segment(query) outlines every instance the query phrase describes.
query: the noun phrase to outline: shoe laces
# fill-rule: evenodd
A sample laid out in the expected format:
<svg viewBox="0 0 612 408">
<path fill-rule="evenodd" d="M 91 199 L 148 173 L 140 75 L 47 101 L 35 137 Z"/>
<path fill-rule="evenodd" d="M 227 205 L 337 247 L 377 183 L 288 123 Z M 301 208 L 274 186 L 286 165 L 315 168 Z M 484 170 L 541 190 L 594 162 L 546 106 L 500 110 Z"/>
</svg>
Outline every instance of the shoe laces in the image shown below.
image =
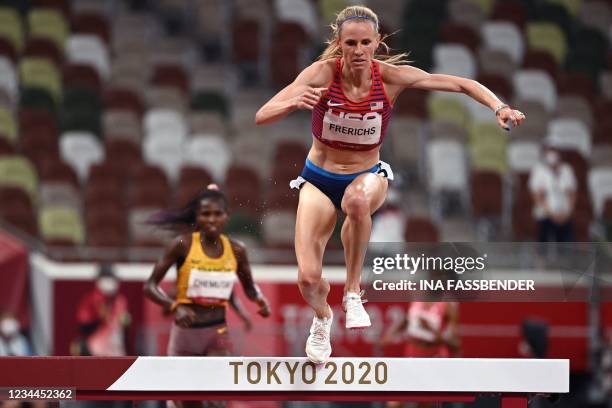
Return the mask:
<svg viewBox="0 0 612 408">
<path fill-rule="evenodd" d="M 367 303 L 368 301 L 367 299 L 363 299 L 364 293 L 365 295 L 365 290 L 361 290 L 358 295 L 360 299 L 359 298 L 359 302 L 354 302 L 354 300 L 358 300 L 353 297 L 350 298 L 346 295 L 344 296 L 345 304 L 349 305 L 348 304 L 350 299 L 351 301 L 351 306 L 353 307 L 360 303 L 363 304 Z"/>
<path fill-rule="evenodd" d="M 313 330 L 312 335 L 313 342 L 319 345 L 325 345 L 328 340 L 328 331 L 326 327 L 327 323 L 327 320 L 321 320 L 317 319 L 314 326 Z"/>
</svg>

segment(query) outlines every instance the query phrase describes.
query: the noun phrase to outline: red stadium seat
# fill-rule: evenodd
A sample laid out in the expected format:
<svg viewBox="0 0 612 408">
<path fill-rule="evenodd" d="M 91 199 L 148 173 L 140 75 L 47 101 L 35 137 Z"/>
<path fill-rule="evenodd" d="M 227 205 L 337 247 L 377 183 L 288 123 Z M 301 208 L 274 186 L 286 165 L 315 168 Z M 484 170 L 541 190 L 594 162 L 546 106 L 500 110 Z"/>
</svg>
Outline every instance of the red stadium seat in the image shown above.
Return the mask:
<svg viewBox="0 0 612 408">
<path fill-rule="evenodd" d="M 70 8 L 70 4 L 69 0 L 30 0 L 31 7 L 36 8 L 51 8 L 56 10 L 60 12 L 64 15 L 65 19 L 68 20 L 71 13 Z"/>
<path fill-rule="evenodd" d="M 408 217 L 405 224 L 404 235 L 405 242 L 428 242 L 432 243 L 440 241 L 440 235 L 437 227 L 432 223 L 430 219 L 423 217 Z"/>
<path fill-rule="evenodd" d="M 128 207 L 132 208 L 135 207 L 147 207 L 166 208 L 170 206 L 171 202 L 171 191 L 166 187 L 155 184 L 137 184 L 132 186 L 128 194 Z"/>
<path fill-rule="evenodd" d="M 38 237 L 38 226 L 35 214 L 29 209 L 22 207 L 12 207 L 8 208 L 0 207 L 0 216 L 6 220 L 10 224 L 33 237 Z"/>
<path fill-rule="evenodd" d="M 413 116 L 422 119 L 426 119 L 428 116 L 428 112 L 426 100 L 427 100 L 427 92 L 425 91 L 414 89 L 409 89 L 400 94 L 395 103 L 395 111 L 400 115 Z"/>
<path fill-rule="evenodd" d="M 84 197 L 85 206 L 89 209 L 95 209 L 99 207 L 116 206 L 125 206 L 125 186 L 120 184 L 115 183 L 112 179 L 107 180 L 97 180 L 89 182 L 85 188 Z"/>
<path fill-rule="evenodd" d="M 520 30 L 524 29 L 527 19 L 527 13 L 523 6 L 518 2 L 500 2 L 496 4 L 492 14 L 492 20 L 496 20 L 507 21 L 511 22 L 518 26 Z"/>
<path fill-rule="evenodd" d="M 580 95 L 588 101 L 593 101 L 595 94 L 595 85 L 589 77 L 580 73 L 574 73 L 562 72 L 558 74 L 557 89 L 559 95 Z"/>
<path fill-rule="evenodd" d="M 195 197 L 213 181 L 211 174 L 206 169 L 197 166 L 185 165 L 180 169 L 178 184 L 172 200 L 173 205 L 179 207 L 185 205 Z"/>
<path fill-rule="evenodd" d="M 142 165 L 142 158 L 141 147 L 129 140 L 117 138 L 108 138 L 106 141 L 106 160 L 114 162 L 125 169 L 134 166 Z"/>
<path fill-rule="evenodd" d="M 24 54 L 26 56 L 45 58 L 53 62 L 57 68 L 62 68 L 64 61 L 64 57 L 62 51 L 59 50 L 54 42 L 45 38 L 30 38 L 26 44 Z"/>
<path fill-rule="evenodd" d="M 572 168 L 576 178 L 577 186 L 577 194 L 580 195 L 584 194 L 588 198 L 587 183 L 587 178 L 589 167 L 587 160 L 582 154 L 574 150 L 561 150 L 560 153 L 563 161 L 569 164 Z"/>
<path fill-rule="evenodd" d="M 87 208 L 86 215 L 86 222 L 88 241 L 89 245 L 108 247 L 119 247 L 127 245 L 128 239 L 127 215 L 125 209 L 120 205 L 116 203 L 107 203 L 103 205 L 95 205 Z"/>
<path fill-rule="evenodd" d="M 297 207 L 299 194 L 297 190 L 289 189 L 288 183 L 282 183 L 276 179 L 273 174 L 273 180 L 277 181 L 277 183 L 270 186 L 271 188 L 265 199 L 265 208 L 267 211 L 286 210 L 290 210 L 294 211 Z"/>
<path fill-rule="evenodd" d="M 125 184 L 125 167 L 123 167 L 118 163 L 111 160 L 105 159 L 105 161 L 101 163 L 95 163 L 90 166 L 89 173 L 88 184 L 99 182 L 104 182 L 111 181 L 117 184 L 121 185 Z"/>
<path fill-rule="evenodd" d="M 527 241 L 535 241 L 537 236 L 536 229 L 536 223 L 533 214 L 533 202 L 532 195 L 528 187 L 529 173 L 520 173 L 516 174 L 515 185 L 513 196 L 512 215 L 512 232 L 514 240 Z"/>
<path fill-rule="evenodd" d="M 541 70 L 546 72 L 550 75 L 553 80 L 557 81 L 559 74 L 559 68 L 556 59 L 548 51 L 540 50 L 528 49 L 525 53 L 523 59 L 523 69 L 536 69 Z"/>
<path fill-rule="evenodd" d="M 591 240 L 589 231 L 590 225 L 593 219 L 593 211 L 588 192 L 584 190 L 579 189 L 576 195 L 576 204 L 573 217 L 576 242 L 588 242 Z"/>
<path fill-rule="evenodd" d="M 534 241 L 537 237 L 537 233 L 536 222 L 531 211 L 533 209 L 531 200 L 527 201 L 519 201 L 514 203 L 512 210 L 512 228 L 513 240 L 520 241 Z"/>
<path fill-rule="evenodd" d="M 292 82 L 299 72 L 298 59 L 298 49 L 294 46 L 287 45 L 283 46 L 278 46 L 274 47 L 270 54 L 270 60 L 275 62 L 271 64 L 271 77 L 273 82 L 276 87 L 283 87 Z"/>
<path fill-rule="evenodd" d="M 483 73 L 478 76 L 476 80 L 488 88 L 498 96 L 507 101 L 512 100 L 513 96 L 513 87 L 509 80 L 504 77 L 500 75 Z"/>
<path fill-rule="evenodd" d="M 597 121 L 595 129 L 593 135 L 593 141 L 594 145 L 605 144 L 612 145 L 612 117 L 608 117 L 602 121 Z"/>
<path fill-rule="evenodd" d="M 35 129 L 43 129 L 52 133 L 59 137 L 59 136 L 56 118 L 48 111 L 43 109 L 21 109 L 19 115 L 19 124 L 21 132 L 34 128 Z"/>
<path fill-rule="evenodd" d="M 282 43 L 287 44 L 291 44 L 295 47 L 299 47 L 306 44 L 308 40 L 308 36 L 303 27 L 303 26 L 295 22 L 285 21 L 277 23 L 275 30 L 275 37 Z"/>
<path fill-rule="evenodd" d="M 109 45 L 111 42 L 111 30 L 108 22 L 105 16 L 95 13 L 81 13 L 72 17 L 72 32 L 80 34 L 89 34 L 98 36 L 105 44 Z"/>
<path fill-rule="evenodd" d="M 33 236 L 38 236 L 38 230 L 37 221 L 30 196 L 25 190 L 15 187 L 2 187 L 0 190 L 0 216 L 9 223 L 19 229 Z"/>
<path fill-rule="evenodd" d="M 287 140 L 282 140 L 277 143 L 274 156 L 274 162 L 281 162 L 301 160 L 303 162 L 308 153 L 308 149 L 303 143 L 295 141 Z"/>
<path fill-rule="evenodd" d="M 134 168 L 131 174 L 131 179 L 129 183 L 128 202 L 128 207 L 160 207 L 164 208 L 170 206 L 171 190 L 165 174 L 159 167 L 144 164 Z"/>
<path fill-rule="evenodd" d="M 465 25 L 453 23 L 446 23 L 441 29 L 441 33 L 440 33 L 442 42 L 460 44 L 465 46 L 470 49 L 473 53 L 477 53 L 481 43 L 480 36 L 473 28 Z"/>
<path fill-rule="evenodd" d="M 497 217 L 501 216 L 502 210 L 502 180 L 500 175 L 496 172 L 484 171 L 473 171 L 470 179 L 473 216 L 478 217 Z"/>
<path fill-rule="evenodd" d="M 258 62 L 260 51 L 259 41 L 258 40 L 260 36 L 259 31 L 259 23 L 254 20 L 242 20 L 234 23 L 232 27 L 233 53 L 233 60 L 235 63 Z"/>
<path fill-rule="evenodd" d="M 144 110 L 143 102 L 140 98 L 134 91 L 124 88 L 113 88 L 106 91 L 104 97 L 104 101 L 105 109 L 124 109 L 133 111 L 138 117 L 142 117 Z"/>
<path fill-rule="evenodd" d="M 11 155 L 16 153 L 16 149 L 15 148 L 9 141 L 7 137 L 1 134 L 0 135 L 0 155 Z"/>
<path fill-rule="evenodd" d="M 53 156 L 47 156 L 42 160 L 38 169 L 41 180 L 46 181 L 50 181 L 65 182 L 70 184 L 77 188 L 80 188 L 80 184 L 77 176 L 74 170 L 68 165 L 57 158 L 53 158 Z"/>
<path fill-rule="evenodd" d="M 63 70 L 63 81 L 65 85 L 72 87 L 81 87 L 93 90 L 98 95 L 100 95 L 102 87 L 101 80 L 97 71 L 93 66 L 84 64 L 67 64 Z"/>
<path fill-rule="evenodd" d="M 253 169 L 246 167 L 242 167 L 238 165 L 234 165 L 227 169 L 225 180 L 226 180 L 225 191 L 229 201 L 230 208 L 232 212 L 241 212 L 256 215 L 262 210 L 261 205 L 261 182 L 257 174 Z"/>
<path fill-rule="evenodd" d="M 186 95 L 189 93 L 189 79 L 184 69 L 180 65 L 174 64 L 159 64 L 154 67 L 152 76 L 151 83 L 157 86 L 164 87 L 170 87 L 177 88 Z"/>
<path fill-rule="evenodd" d="M 595 115 L 596 122 L 603 122 L 610 119 L 610 112 L 612 112 L 612 100 L 608 100 L 602 97 L 600 97 L 595 99 L 594 111 Z"/>
<path fill-rule="evenodd" d="M 7 58 L 13 62 L 13 64 L 17 64 L 18 60 L 18 55 L 17 51 L 11 42 L 10 42 L 4 38 L 0 37 L 0 56 L 3 56 Z"/>
</svg>

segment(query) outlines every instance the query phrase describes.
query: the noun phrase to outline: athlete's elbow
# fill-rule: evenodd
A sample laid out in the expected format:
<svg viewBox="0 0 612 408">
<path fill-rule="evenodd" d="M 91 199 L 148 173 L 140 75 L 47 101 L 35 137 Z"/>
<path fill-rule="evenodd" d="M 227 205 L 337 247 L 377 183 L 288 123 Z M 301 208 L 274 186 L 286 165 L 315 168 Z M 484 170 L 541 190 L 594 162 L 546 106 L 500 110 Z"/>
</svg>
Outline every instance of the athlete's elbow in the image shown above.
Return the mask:
<svg viewBox="0 0 612 408">
<path fill-rule="evenodd" d="M 150 299 L 154 298 L 153 297 L 153 291 L 155 284 L 149 280 L 148 280 L 144 283 L 143 288 L 143 292 L 144 296 Z"/>
<path fill-rule="evenodd" d="M 258 125 L 262 125 L 268 123 L 268 121 L 269 121 L 264 112 L 263 113 L 261 108 L 256 114 L 255 117 L 255 124 Z"/>
</svg>

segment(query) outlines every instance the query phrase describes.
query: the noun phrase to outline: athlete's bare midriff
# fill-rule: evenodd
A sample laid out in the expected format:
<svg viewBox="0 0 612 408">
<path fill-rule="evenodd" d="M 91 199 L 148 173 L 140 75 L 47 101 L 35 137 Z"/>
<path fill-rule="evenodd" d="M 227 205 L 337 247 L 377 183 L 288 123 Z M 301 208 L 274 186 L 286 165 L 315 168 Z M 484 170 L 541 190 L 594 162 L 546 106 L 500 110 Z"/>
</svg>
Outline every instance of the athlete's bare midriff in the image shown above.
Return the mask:
<svg viewBox="0 0 612 408">
<path fill-rule="evenodd" d="M 376 165 L 379 161 L 379 157 L 380 145 L 368 151 L 359 151 L 341 150 L 328 146 L 314 138 L 313 143 L 307 158 L 317 166 L 331 172 L 341 174 L 348 174 L 355 173 L 369 169 Z"/>
</svg>

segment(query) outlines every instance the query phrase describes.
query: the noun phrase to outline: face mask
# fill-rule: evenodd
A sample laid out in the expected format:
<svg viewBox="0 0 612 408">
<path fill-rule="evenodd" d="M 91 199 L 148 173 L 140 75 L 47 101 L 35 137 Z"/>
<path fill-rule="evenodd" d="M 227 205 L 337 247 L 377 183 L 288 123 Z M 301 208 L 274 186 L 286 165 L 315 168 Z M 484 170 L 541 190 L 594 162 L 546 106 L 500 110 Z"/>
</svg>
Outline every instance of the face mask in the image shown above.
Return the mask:
<svg viewBox="0 0 612 408">
<path fill-rule="evenodd" d="M 559 161 L 559 155 L 557 152 L 553 151 L 548 151 L 550 152 L 546 152 L 545 157 L 545 161 L 548 165 L 552 166 L 556 165 Z"/>
<path fill-rule="evenodd" d="M 19 332 L 20 326 L 19 328 L 19 323 L 16 319 L 12 318 L 4 318 L 0 323 L 0 331 L 4 336 L 9 337 L 13 336 L 14 335 Z"/>
<path fill-rule="evenodd" d="M 104 295 L 109 296 L 116 294 L 119 284 L 117 280 L 113 278 L 109 277 L 104 277 L 97 280 L 97 287 Z"/>
</svg>

